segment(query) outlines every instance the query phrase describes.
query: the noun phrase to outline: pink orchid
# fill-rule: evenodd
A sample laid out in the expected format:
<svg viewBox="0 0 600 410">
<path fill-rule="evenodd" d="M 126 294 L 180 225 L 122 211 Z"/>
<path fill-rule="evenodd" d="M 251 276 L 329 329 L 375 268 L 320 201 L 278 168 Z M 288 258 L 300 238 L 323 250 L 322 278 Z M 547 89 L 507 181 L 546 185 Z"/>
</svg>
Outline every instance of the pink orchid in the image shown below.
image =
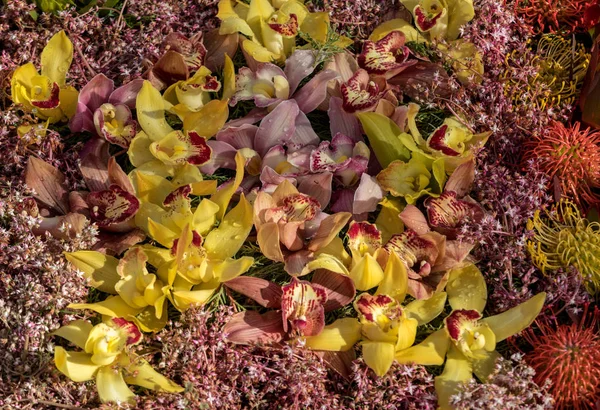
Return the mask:
<svg viewBox="0 0 600 410">
<path fill-rule="evenodd" d="M 88 131 L 114 144 L 128 149 L 130 143 L 137 131 L 137 123 L 132 116 L 131 109 L 135 108 L 136 97 L 143 83 L 142 79 L 135 80 L 115 90 L 114 82 L 102 74 L 98 74 L 83 87 L 79 95 L 76 113 L 71 119 L 69 125 L 72 132 Z"/>
</svg>

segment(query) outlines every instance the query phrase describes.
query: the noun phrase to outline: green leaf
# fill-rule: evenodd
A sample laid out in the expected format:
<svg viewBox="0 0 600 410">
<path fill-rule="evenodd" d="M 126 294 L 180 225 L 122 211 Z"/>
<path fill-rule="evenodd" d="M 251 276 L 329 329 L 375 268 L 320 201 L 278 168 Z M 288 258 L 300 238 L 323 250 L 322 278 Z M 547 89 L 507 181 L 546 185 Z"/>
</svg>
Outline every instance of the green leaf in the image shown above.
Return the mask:
<svg viewBox="0 0 600 410">
<path fill-rule="evenodd" d="M 411 156 L 410 152 L 404 144 L 400 141 L 399 136 L 402 132 L 398 126 L 389 118 L 374 112 L 357 113 L 358 120 L 359 119 L 377 158 L 380 163 L 384 168 L 395 160 L 400 160 L 408 162 Z"/>
</svg>

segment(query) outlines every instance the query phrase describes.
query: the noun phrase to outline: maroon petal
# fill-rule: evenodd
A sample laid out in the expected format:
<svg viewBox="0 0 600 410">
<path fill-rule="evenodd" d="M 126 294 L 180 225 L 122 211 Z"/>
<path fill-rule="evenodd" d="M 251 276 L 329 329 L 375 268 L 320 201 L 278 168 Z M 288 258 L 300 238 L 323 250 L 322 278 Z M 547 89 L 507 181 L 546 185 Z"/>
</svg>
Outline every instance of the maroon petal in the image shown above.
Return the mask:
<svg viewBox="0 0 600 410">
<path fill-rule="evenodd" d="M 356 353 L 354 349 L 349 349 L 349 350 L 340 352 L 326 351 L 315 351 L 315 354 L 322 358 L 325 363 L 333 370 L 340 374 L 340 375 L 346 379 L 349 379 L 352 374 L 353 363 L 356 358 Z"/>
<path fill-rule="evenodd" d="M 380 99 L 382 90 L 377 82 L 373 81 L 365 70 L 359 69 L 347 82 L 341 85 L 340 89 L 342 96 L 344 110 L 349 113 L 353 113 L 370 109 L 374 107 Z"/>
<path fill-rule="evenodd" d="M 272 282 L 259 278 L 246 276 L 242 276 L 228 281 L 224 283 L 227 287 L 252 299 L 262 306 L 264 307 L 277 309 L 281 307 L 281 301 L 282 291 L 280 286 Z"/>
<path fill-rule="evenodd" d="M 187 135 L 188 137 L 186 142 L 191 145 L 193 155 L 191 155 L 187 158 L 187 162 L 193 165 L 202 165 L 209 161 L 211 156 L 211 150 L 207 143 L 206 139 L 194 131 L 190 131 Z"/>
<path fill-rule="evenodd" d="M 65 182 L 65 177 L 63 173 L 51 165 L 31 155 L 28 160 L 25 176 L 25 181 L 28 187 L 32 188 L 35 192 L 34 197 L 41 202 L 63 215 L 69 213 L 68 198 L 68 189 Z"/>
<path fill-rule="evenodd" d="M 327 293 L 327 300 L 324 306 L 325 312 L 336 310 L 352 302 L 355 296 L 356 292 L 352 279 L 348 277 L 327 270 L 319 269 L 314 273 L 312 280 L 312 284 L 317 284 L 323 287 Z"/>
<path fill-rule="evenodd" d="M 331 200 L 333 174 L 329 172 L 324 172 L 324 173 L 302 176 L 297 178 L 298 182 L 298 189 L 300 192 L 310 196 L 319 202 L 321 209 L 325 209 Z"/>
<path fill-rule="evenodd" d="M 125 330 L 129 335 L 126 343 L 130 345 L 139 343 L 141 341 L 142 335 L 140 331 L 136 325 L 132 322 L 126 320 L 122 318 L 112 318 L 112 322 L 116 324 L 119 327 Z"/>
<path fill-rule="evenodd" d="M 298 19 L 296 14 L 290 14 L 287 22 L 283 23 L 279 23 L 273 22 L 268 24 L 270 28 L 278 33 L 285 38 L 290 38 L 294 37 L 298 34 L 298 30 L 299 26 Z"/>
<path fill-rule="evenodd" d="M 419 5 L 414 8 L 415 20 L 415 24 L 421 32 L 426 32 L 432 29 L 437 23 L 439 19 L 443 14 L 443 10 L 437 14 L 432 16 L 429 16 L 422 6 Z"/>
<path fill-rule="evenodd" d="M 98 240 L 91 249 L 108 255 L 115 256 L 120 255 L 129 248 L 145 240 L 146 236 L 145 232 L 139 229 L 134 229 L 125 233 L 117 233 L 102 231 L 100 231 L 97 237 Z"/>
<path fill-rule="evenodd" d="M 227 340 L 233 343 L 243 344 L 260 343 L 276 343 L 282 341 L 285 336 L 281 314 L 275 311 L 270 311 L 262 315 L 254 311 L 246 311 L 234 315 L 224 327 L 223 331 L 226 335 Z"/>
<path fill-rule="evenodd" d="M 57 83 L 53 83 L 51 92 L 47 99 L 43 100 L 31 100 L 32 105 L 38 108 L 46 109 L 50 109 L 58 107 L 60 103 L 59 95 L 60 91 L 60 88 Z"/>
<path fill-rule="evenodd" d="M 282 294 L 281 305 L 283 325 L 283 330 L 288 331 L 288 322 L 291 323 L 292 330 L 304 336 L 311 336 L 318 335 L 323 329 L 325 325 L 324 309 L 323 305 L 327 300 L 327 294 L 324 288 L 317 285 L 313 286 L 310 282 L 302 281 L 292 278 L 292 282 L 282 287 Z"/>
<path fill-rule="evenodd" d="M 469 193 L 475 176 L 475 160 L 471 160 L 458 166 L 449 178 L 444 187 L 444 190 L 456 192 L 458 197 L 463 197 Z"/>
<path fill-rule="evenodd" d="M 109 180 L 107 164 L 109 160 L 109 144 L 101 138 L 92 138 L 85 145 L 80 154 L 81 161 L 79 167 L 85 182 L 90 191 L 101 191 L 109 189 L 110 184 Z"/>
<path fill-rule="evenodd" d="M 456 238 L 457 229 L 469 218 L 477 222 L 483 218 L 484 214 L 482 209 L 477 203 L 457 199 L 457 194 L 452 191 L 446 191 L 438 198 L 429 198 L 424 202 L 427 209 L 427 214 L 430 225 L 436 230 L 452 239 Z"/>
</svg>

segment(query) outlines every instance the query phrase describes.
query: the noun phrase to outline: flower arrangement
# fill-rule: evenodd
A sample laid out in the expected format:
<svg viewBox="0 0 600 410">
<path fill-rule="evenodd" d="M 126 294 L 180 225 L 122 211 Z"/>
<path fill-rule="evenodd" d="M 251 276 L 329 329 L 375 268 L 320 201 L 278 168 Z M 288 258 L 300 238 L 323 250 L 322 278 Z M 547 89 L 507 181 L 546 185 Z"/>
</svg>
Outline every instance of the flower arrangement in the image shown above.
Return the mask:
<svg viewBox="0 0 600 410">
<path fill-rule="evenodd" d="M 597 307 L 600 261 L 597 87 L 599 53 L 597 4 L 482 0 L 404 0 L 400 2 L 271 0 L 168 1 L 14 1 L 0 11 L 0 76 L 2 115 L 0 125 L 0 352 L 0 407 L 9 409 L 66 408 L 419 408 L 588 408 L 600 398 L 600 383 L 593 367 L 598 351 Z"/>
</svg>

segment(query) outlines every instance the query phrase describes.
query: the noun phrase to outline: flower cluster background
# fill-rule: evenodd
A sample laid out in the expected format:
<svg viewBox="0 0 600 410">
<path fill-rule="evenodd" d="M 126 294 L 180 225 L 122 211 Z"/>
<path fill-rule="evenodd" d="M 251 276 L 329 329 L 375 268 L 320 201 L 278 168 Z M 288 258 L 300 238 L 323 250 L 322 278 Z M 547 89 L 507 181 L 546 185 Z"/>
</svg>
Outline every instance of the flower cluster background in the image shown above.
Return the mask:
<svg viewBox="0 0 600 410">
<path fill-rule="evenodd" d="M 2 0 L 0 14 L 0 408 L 15 409 L 594 409 L 600 404 L 600 312 L 595 301 L 600 288 L 600 6 L 599 0 L 306 0 L 34 0 Z"/>
</svg>

